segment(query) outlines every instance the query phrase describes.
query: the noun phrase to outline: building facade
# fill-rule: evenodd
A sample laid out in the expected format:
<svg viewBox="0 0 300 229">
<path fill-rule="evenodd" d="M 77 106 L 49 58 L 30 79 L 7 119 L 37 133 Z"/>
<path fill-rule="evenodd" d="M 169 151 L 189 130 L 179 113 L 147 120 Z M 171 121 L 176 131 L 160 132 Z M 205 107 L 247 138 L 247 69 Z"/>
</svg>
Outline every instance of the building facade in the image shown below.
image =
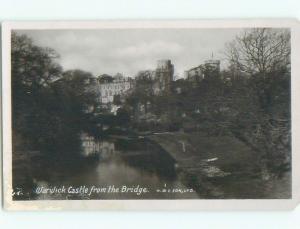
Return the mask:
<svg viewBox="0 0 300 229">
<path fill-rule="evenodd" d="M 98 80 L 97 86 L 98 90 L 98 95 L 99 103 L 104 104 L 113 103 L 114 101 L 115 96 L 119 95 L 120 96 L 125 95 L 133 86 L 133 80 L 129 77 L 125 77 L 119 73 L 118 74 L 114 76 L 111 80 L 106 76 L 105 75 L 106 79 L 104 79 L 100 77 Z"/>
</svg>

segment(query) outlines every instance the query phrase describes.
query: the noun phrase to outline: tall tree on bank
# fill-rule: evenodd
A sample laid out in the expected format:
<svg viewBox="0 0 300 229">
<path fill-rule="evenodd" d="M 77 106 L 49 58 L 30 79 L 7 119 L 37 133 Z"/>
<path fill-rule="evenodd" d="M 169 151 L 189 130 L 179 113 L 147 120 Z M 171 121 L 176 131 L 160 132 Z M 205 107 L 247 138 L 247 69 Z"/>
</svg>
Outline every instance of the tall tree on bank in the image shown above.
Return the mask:
<svg viewBox="0 0 300 229">
<path fill-rule="evenodd" d="M 64 154 L 77 152 L 80 146 L 79 135 L 80 131 L 84 131 L 91 128 L 92 124 L 92 113 L 95 103 L 95 92 L 94 77 L 90 73 L 79 70 L 71 70 L 63 72 L 62 67 L 58 64 L 57 60 L 59 56 L 53 49 L 36 46 L 30 38 L 24 35 L 20 35 L 12 32 L 12 88 L 13 124 L 14 150 L 40 150 L 41 152 Z"/>
<path fill-rule="evenodd" d="M 14 144 L 16 147 L 21 140 L 27 147 L 31 147 L 40 143 L 42 134 L 38 134 L 43 126 L 41 124 L 46 124 L 44 120 L 50 121 L 47 117 L 48 112 L 45 106 L 45 101 L 51 93 L 50 86 L 51 82 L 61 77 L 62 69 L 60 65 L 56 61 L 59 56 L 53 49 L 36 46 L 33 42 L 32 39 L 25 35 L 20 35 L 12 31 L 11 42 L 12 86 L 12 93 L 13 131 L 15 139 Z"/>
<path fill-rule="evenodd" d="M 83 131 L 87 131 L 91 129 L 94 116 L 93 115 L 94 109 L 96 106 L 96 91 L 97 89 L 95 79 L 91 73 L 84 71 L 76 69 L 77 70 L 69 70 L 62 73 L 62 78 L 52 83 L 52 87 L 54 94 L 56 98 L 57 109 L 55 115 L 57 114 L 64 123 L 64 128 L 61 128 L 58 134 L 61 134 L 62 139 L 66 137 L 66 133 L 68 132 L 70 137 L 76 140 L 78 140 L 76 136 L 79 132 Z"/>
<path fill-rule="evenodd" d="M 234 101 L 232 108 L 237 115 L 232 119 L 232 130 L 235 135 L 261 153 L 262 158 L 266 160 L 269 168 L 276 169 L 284 167 L 286 161 L 290 159 L 290 54 L 291 50 L 290 41 L 290 31 L 286 29 L 276 29 L 259 28 L 246 30 L 242 33 L 233 41 L 227 45 L 226 55 L 231 67 L 239 77 L 247 77 L 247 87 L 235 94 Z"/>
</svg>

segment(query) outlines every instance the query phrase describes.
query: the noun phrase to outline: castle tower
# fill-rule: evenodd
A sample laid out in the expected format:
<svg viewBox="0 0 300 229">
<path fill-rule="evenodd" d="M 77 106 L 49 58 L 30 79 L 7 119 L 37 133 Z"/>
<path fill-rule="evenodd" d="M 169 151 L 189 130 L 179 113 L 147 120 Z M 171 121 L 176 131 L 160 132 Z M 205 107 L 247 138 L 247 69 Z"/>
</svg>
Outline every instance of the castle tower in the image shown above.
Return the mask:
<svg viewBox="0 0 300 229">
<path fill-rule="evenodd" d="M 216 60 L 212 59 L 210 60 L 208 60 L 204 62 L 205 70 L 205 75 L 209 76 L 211 78 L 218 78 L 220 75 L 220 60 Z"/>
<path fill-rule="evenodd" d="M 156 73 L 156 77 L 159 83 L 159 85 L 160 91 L 169 93 L 171 90 L 171 82 L 173 81 L 174 71 L 174 66 L 171 62 L 171 60 L 159 60 L 157 63 Z"/>
</svg>

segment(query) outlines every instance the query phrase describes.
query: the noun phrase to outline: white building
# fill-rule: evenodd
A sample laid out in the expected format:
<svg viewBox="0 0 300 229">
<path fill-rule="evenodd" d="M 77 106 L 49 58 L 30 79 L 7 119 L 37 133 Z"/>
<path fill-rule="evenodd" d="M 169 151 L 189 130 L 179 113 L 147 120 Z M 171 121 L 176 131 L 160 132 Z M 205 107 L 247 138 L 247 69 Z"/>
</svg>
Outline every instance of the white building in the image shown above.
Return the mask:
<svg viewBox="0 0 300 229">
<path fill-rule="evenodd" d="M 120 74 L 118 74 L 114 77 L 113 77 L 111 81 L 101 82 L 101 79 L 99 79 L 97 87 L 98 87 L 99 102 L 103 104 L 106 104 L 114 102 L 114 99 L 116 95 L 120 95 L 120 96 L 124 95 L 132 88 L 133 84 L 133 83 L 132 79 L 128 77 L 124 77 Z"/>
</svg>

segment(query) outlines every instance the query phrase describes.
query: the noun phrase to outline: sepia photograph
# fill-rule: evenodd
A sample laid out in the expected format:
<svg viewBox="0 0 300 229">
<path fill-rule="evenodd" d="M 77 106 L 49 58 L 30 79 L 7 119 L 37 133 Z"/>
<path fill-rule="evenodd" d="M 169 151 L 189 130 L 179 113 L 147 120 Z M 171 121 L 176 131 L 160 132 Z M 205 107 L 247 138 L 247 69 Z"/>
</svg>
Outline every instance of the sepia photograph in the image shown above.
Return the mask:
<svg viewBox="0 0 300 229">
<path fill-rule="evenodd" d="M 9 38 L 11 105 L 11 202 L 57 200 L 201 200 L 292 199 L 291 90 L 291 29 L 287 27 L 219 27 L 203 28 L 137 28 L 18 28 L 9 30 Z"/>
</svg>

